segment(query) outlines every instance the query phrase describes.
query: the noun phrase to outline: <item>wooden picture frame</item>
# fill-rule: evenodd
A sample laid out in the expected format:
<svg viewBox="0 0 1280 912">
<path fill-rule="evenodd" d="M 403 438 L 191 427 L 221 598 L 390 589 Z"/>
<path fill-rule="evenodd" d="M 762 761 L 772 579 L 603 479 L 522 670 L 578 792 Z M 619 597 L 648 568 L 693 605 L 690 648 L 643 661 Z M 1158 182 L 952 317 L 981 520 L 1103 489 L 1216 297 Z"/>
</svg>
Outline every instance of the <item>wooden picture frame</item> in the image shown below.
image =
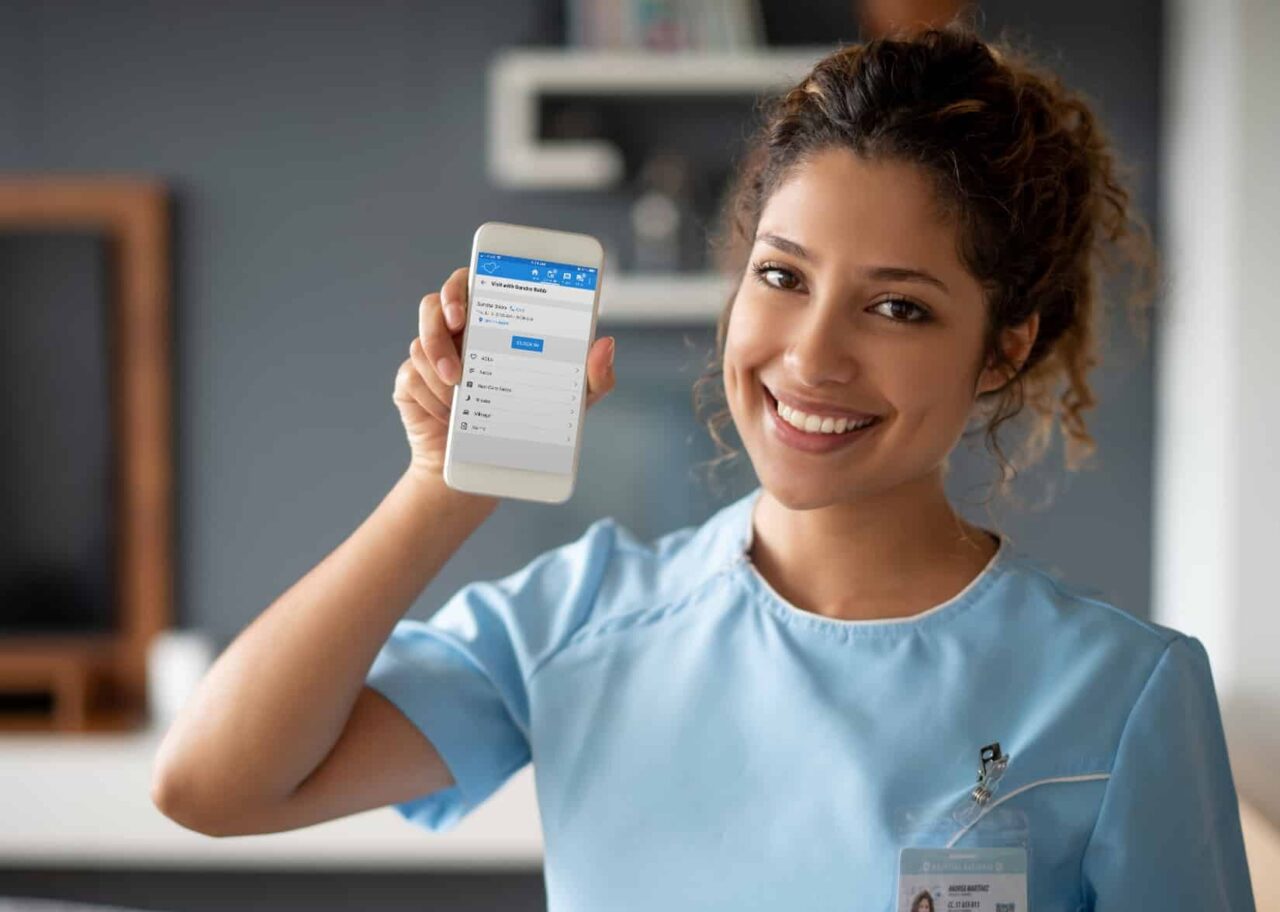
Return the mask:
<svg viewBox="0 0 1280 912">
<path fill-rule="evenodd" d="M 157 181 L 133 178 L 66 175 L 0 176 L 0 231 L 67 231 L 100 233 L 106 241 L 110 337 L 115 341 L 109 361 L 112 379 L 110 424 L 115 458 L 113 533 L 116 541 L 113 629 L 108 633 L 0 636 L 0 694 L 39 692 L 52 696 L 50 712 L 32 719 L 27 713 L 0 716 L 0 730 L 114 730 L 134 728 L 146 720 L 146 654 L 153 636 L 170 624 L 173 598 L 173 479 L 170 352 L 170 215 L 167 189 Z"/>
</svg>

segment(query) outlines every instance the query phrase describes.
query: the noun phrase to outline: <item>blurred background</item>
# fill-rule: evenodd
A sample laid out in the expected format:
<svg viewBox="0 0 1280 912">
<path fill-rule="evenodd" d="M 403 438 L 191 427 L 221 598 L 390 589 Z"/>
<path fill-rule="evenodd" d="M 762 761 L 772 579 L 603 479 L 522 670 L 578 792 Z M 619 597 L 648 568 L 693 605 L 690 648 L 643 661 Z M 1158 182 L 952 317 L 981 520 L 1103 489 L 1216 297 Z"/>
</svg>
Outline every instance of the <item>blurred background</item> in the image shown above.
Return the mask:
<svg viewBox="0 0 1280 912">
<path fill-rule="evenodd" d="M 609 514 L 646 539 L 697 522 L 756 484 L 746 460 L 709 475 L 713 444 L 693 413 L 691 387 L 713 353 L 715 317 L 728 290 L 710 269 L 705 236 L 765 95 L 791 85 L 823 54 L 903 21 L 946 21 L 960 6 L 949 0 L 784 3 L 779 0 L 244 3 L 6 0 L 0 10 L 0 418 L 0 823 L 0 909 L 47 908 L 38 898 L 180 912 L 219 909 L 539 909 L 545 906 L 533 771 L 528 767 L 450 834 L 425 834 L 386 808 L 290 833 L 216 840 L 183 830 L 150 805 L 149 764 L 165 724 L 214 654 L 363 521 L 405 468 L 408 451 L 390 391 L 416 328 L 417 301 L 467 261 L 474 228 L 490 219 L 593 233 L 607 248 L 599 333 L 618 336 L 617 387 L 586 423 L 578 486 L 560 507 L 506 500 L 416 601 L 411 615 L 426 618 L 465 582 L 505 575 Z M 978 445 L 957 451 L 948 485 L 969 519 L 998 526 L 1048 567 L 1129 611 L 1199 636 L 1210 650 L 1245 816 L 1259 908 L 1275 908 L 1280 790 L 1271 771 L 1280 759 L 1280 622 L 1264 574 L 1280 537 L 1276 391 L 1280 314 L 1270 301 L 1280 184 L 1271 153 L 1279 144 L 1280 6 L 1255 0 L 986 0 L 977 6 L 986 38 L 1010 32 L 1090 98 L 1132 172 L 1135 200 L 1152 227 L 1168 268 L 1147 346 L 1116 316 L 1093 381 L 1100 403 L 1087 417 L 1100 448 L 1093 470 L 1066 476 L 1058 445 L 1019 484 L 1027 509 L 986 502 L 997 467 Z"/>
</svg>

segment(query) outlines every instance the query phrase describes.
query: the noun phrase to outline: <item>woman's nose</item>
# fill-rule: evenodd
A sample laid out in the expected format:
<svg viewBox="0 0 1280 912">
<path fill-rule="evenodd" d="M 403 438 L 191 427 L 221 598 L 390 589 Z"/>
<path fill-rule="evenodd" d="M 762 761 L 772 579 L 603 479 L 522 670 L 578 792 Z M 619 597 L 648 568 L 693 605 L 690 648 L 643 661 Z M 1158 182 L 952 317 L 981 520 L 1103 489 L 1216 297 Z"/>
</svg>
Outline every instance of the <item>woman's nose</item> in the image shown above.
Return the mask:
<svg viewBox="0 0 1280 912">
<path fill-rule="evenodd" d="M 836 307 L 817 303 L 805 309 L 797 324 L 793 328 L 784 361 L 793 377 L 815 387 L 824 383 L 848 382 L 857 376 L 858 367 L 855 341 L 852 337 L 853 329 Z"/>
</svg>

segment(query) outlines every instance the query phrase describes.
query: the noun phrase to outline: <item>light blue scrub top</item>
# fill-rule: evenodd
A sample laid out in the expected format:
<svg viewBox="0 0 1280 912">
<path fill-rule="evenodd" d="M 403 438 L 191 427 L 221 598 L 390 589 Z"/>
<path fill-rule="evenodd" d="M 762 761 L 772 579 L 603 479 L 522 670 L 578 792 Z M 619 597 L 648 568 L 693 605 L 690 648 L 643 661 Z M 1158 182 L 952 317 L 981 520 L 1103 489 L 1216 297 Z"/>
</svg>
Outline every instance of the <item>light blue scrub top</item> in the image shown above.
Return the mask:
<svg viewBox="0 0 1280 912">
<path fill-rule="evenodd" d="M 947 816 L 976 783 L 980 747 L 996 740 L 1011 759 L 985 815 L 954 843 L 962 848 L 1005 838 L 985 825 L 1010 812 L 1027 822 L 1031 912 L 1098 910 L 1254 910 L 1235 793 L 1208 658 L 1199 640 L 1142 620 L 1060 583 L 1004 538 L 991 563 L 955 598 L 908 619 L 881 621 L 839 621 L 799 609 L 777 594 L 747 559 L 758 487 L 702 523 L 644 543 L 610 517 L 594 522 L 579 539 L 548 551 L 504 579 L 467 584 L 427 621 L 400 620 L 369 671 L 368 684 L 389 698 L 441 753 L 457 784 L 395 807 L 408 819 L 435 832 L 447 830 L 532 760 L 545 845 L 545 882 L 550 912 L 883 911 L 894 909 L 905 820 Z"/>
</svg>

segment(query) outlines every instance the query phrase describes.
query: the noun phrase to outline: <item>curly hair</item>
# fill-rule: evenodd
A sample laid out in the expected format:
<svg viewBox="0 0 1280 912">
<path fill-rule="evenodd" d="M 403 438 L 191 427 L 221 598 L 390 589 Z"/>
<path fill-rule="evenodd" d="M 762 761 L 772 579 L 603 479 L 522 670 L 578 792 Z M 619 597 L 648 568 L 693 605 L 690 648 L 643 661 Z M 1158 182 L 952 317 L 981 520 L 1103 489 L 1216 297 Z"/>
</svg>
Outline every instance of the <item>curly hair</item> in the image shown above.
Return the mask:
<svg viewBox="0 0 1280 912">
<path fill-rule="evenodd" d="M 901 31 L 841 47 L 819 60 L 796 86 L 757 104 L 764 116 L 728 189 L 710 241 L 715 264 L 735 286 L 717 321 L 715 351 L 693 389 L 695 413 L 704 421 L 720 454 L 709 462 L 713 467 L 739 454 L 719 433 L 731 416 L 726 406 L 703 420 L 703 412 L 724 397 L 722 355 L 733 304 L 762 210 L 782 181 L 819 151 L 847 149 L 865 160 L 886 159 L 920 166 L 930 183 L 939 216 L 956 227 L 958 258 L 982 286 L 986 303 L 983 362 L 1005 375 L 1007 382 L 976 397 L 987 446 L 999 462 L 999 494 L 1007 496 L 1018 471 L 1041 460 L 1058 423 L 1066 439 L 1066 469 L 1076 471 L 1097 448 L 1083 414 L 1097 402 L 1087 379 L 1107 324 L 1099 317 L 1099 276 L 1128 262 L 1135 266 L 1129 318 L 1144 344 L 1148 341 L 1144 318 L 1158 277 L 1157 256 L 1147 224 L 1133 210 L 1121 172 L 1127 172 L 1086 100 L 1005 38 L 989 43 L 979 37 L 971 24 L 959 17 L 943 26 L 911 33 Z M 999 344 L 1002 331 L 1026 320 L 1038 312 L 1039 332 L 1025 362 L 1017 369 Z M 1030 404 L 1034 421 L 1013 460 L 1007 459 L 996 433 Z"/>
</svg>

